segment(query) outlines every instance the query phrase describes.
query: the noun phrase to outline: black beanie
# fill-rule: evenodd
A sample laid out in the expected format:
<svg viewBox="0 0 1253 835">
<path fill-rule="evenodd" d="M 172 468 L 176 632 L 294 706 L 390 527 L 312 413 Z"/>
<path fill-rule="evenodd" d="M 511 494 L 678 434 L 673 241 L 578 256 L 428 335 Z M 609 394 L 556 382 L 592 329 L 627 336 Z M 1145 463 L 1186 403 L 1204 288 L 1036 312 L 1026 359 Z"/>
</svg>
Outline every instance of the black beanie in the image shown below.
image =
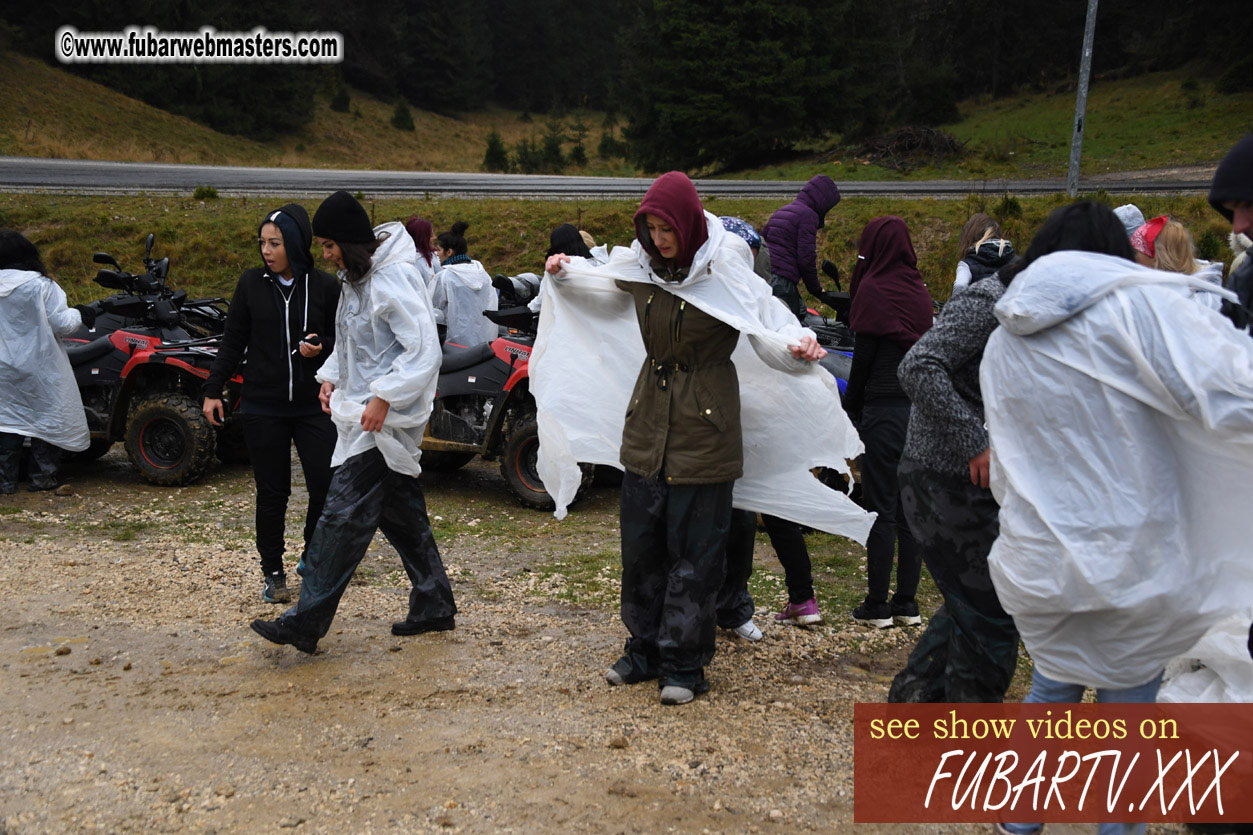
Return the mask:
<svg viewBox="0 0 1253 835">
<path fill-rule="evenodd" d="M 316 211 L 312 223 L 313 234 L 318 237 L 329 239 L 337 243 L 367 244 L 373 242 L 376 238 L 367 213 L 363 206 L 350 194 L 342 190 L 336 192 L 324 200 Z"/>
<path fill-rule="evenodd" d="M 1226 201 L 1253 202 L 1253 133 L 1239 141 L 1223 159 L 1216 170 L 1208 197 L 1210 204 L 1229 221 L 1233 221 L 1233 213 L 1222 205 Z"/>
</svg>

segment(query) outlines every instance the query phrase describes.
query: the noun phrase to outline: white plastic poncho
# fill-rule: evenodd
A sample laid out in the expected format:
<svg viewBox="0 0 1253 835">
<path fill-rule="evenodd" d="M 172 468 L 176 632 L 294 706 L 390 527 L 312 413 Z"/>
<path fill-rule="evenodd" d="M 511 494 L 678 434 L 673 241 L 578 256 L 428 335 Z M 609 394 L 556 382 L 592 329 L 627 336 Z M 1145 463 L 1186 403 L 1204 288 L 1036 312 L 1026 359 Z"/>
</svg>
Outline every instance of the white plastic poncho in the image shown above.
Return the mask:
<svg viewBox="0 0 1253 835">
<path fill-rule="evenodd" d="M 16 270 L 0 270 L 0 431 L 40 439 L 68 451 L 79 452 L 89 447 L 90 438 L 80 394 L 68 358 L 59 338 L 73 333 L 81 327 L 81 314 L 67 306 L 65 292 L 54 281 L 36 272 Z"/>
<path fill-rule="evenodd" d="M 356 283 L 343 282 L 336 318 L 336 340 L 332 354 L 318 371 L 317 380 L 336 385 L 330 400 L 332 418 L 339 432 L 331 463 L 332 467 L 377 446 L 391 470 L 410 476 L 420 475 L 420 445 L 432 408 L 442 355 L 430 306 L 412 261 L 416 247 L 400 223 L 387 223 L 375 228 L 376 237 L 387 236 L 373 255 L 371 270 Z M 378 396 L 390 404 L 383 426 L 378 432 L 365 432 L 360 423 L 366 403 Z"/>
<path fill-rule="evenodd" d="M 771 514 L 864 543 L 874 519 L 842 493 L 826 487 L 811 474 L 812 467 L 828 467 L 848 473 L 846 460 L 857 457 L 864 447 L 841 406 L 834 378 L 819 366 L 794 359 L 788 349 L 809 333 L 751 270 L 751 252 L 741 238 L 727 233 L 716 216 L 705 212 L 709 238 L 695 256 L 687 279 L 675 285 L 654 276 L 641 246 L 615 247 L 607 264 L 595 268 L 584 259 L 574 257 L 554 280 L 545 280 L 538 332 L 528 369 L 538 411 L 540 476 L 556 504 L 556 518 L 563 518 L 581 480 L 576 461 L 621 467 L 619 456 L 627 403 L 646 354 L 631 296 L 615 286 L 615 280 L 657 284 L 744 334 L 732 356 L 740 383 L 744 476 L 734 484 L 734 507 Z"/>
<path fill-rule="evenodd" d="M 435 309 L 443 312 L 447 329 L 445 341 L 465 346 L 474 346 L 495 339 L 499 331 L 498 326 L 482 315 L 485 310 L 498 310 L 498 297 L 490 277 L 478 261 L 466 263 L 443 265 L 437 274 L 432 289 L 432 303 Z"/>
<path fill-rule="evenodd" d="M 1000 534 L 988 558 L 998 597 L 1015 622 L 1039 670 L 1054 680 L 1112 688 L 1130 688 L 1150 680 L 1175 656 L 1189 649 L 1215 620 L 1245 607 L 1253 597 L 1253 517 L 1248 502 L 1253 476 L 1253 342 L 1215 312 L 1187 300 L 1192 287 L 1211 286 L 1204 279 L 1153 270 L 1113 256 L 1062 251 L 1042 258 L 1014 279 L 994 310 L 1001 325 L 989 340 L 981 364 L 981 383 L 992 452 L 991 488 L 1000 506 Z"/>
</svg>

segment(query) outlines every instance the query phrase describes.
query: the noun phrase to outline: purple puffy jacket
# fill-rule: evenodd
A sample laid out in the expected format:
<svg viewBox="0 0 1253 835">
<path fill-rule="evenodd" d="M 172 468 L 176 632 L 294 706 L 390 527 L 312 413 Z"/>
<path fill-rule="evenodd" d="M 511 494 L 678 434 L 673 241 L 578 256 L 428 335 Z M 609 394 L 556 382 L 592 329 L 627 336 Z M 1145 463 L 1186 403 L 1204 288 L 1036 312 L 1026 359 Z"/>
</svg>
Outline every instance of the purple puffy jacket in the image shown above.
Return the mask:
<svg viewBox="0 0 1253 835">
<path fill-rule="evenodd" d="M 823 291 L 817 276 L 815 239 L 817 230 L 824 225 L 825 215 L 842 199 L 834 180 L 825 175 L 816 175 L 802 188 L 797 198 L 774 213 L 763 230 L 762 235 L 769 250 L 771 269 L 774 274 L 797 283 L 803 280 L 810 292 L 816 294 Z"/>
</svg>

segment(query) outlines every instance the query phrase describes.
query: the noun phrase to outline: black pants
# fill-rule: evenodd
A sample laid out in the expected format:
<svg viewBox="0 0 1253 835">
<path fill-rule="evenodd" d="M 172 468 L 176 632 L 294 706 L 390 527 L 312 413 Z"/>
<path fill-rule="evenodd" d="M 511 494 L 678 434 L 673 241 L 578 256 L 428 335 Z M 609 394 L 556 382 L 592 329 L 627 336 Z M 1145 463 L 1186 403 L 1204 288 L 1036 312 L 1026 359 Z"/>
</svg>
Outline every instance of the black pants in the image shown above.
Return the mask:
<svg viewBox="0 0 1253 835">
<path fill-rule="evenodd" d="M 1002 608 L 990 578 L 987 557 L 999 531 L 998 507 L 989 489 L 974 486 L 967 478 L 944 475 L 922 468 L 908 458 L 902 461 L 899 472 L 902 502 L 907 518 L 924 551 L 927 566 L 944 600 L 912 652 L 904 669 L 896 675 L 889 692 L 888 702 L 1001 702 L 1016 669 L 1019 636 L 1012 619 Z"/>
<path fill-rule="evenodd" d="M 715 609 L 726 566 L 726 544 L 731 522 L 732 482 L 696 485 L 667 485 L 661 477 L 645 478 L 627 471 L 624 475 L 621 498 L 622 582 L 621 617 L 630 634 L 624 654 L 638 673 L 659 676 L 662 684 L 696 687 L 704 683 L 703 669 L 714 656 L 716 628 Z"/>
<path fill-rule="evenodd" d="M 726 547 L 726 567 L 724 580 L 717 599 L 716 618 L 719 627 L 730 629 L 740 626 L 751 619 L 756 608 L 748 588 L 748 582 L 752 575 L 757 516 L 753 512 L 733 509 Z"/>
<path fill-rule="evenodd" d="M 919 583 L 922 563 L 921 550 L 901 510 L 900 491 L 897 472 L 904 444 L 910 413 L 910 405 L 881 405 L 867 404 L 863 409 L 859 430 L 866 449 L 861 459 L 862 493 L 865 508 L 878 514 L 866 541 L 868 576 L 868 599 L 874 602 L 887 602 L 889 594 L 894 556 L 897 568 L 896 597 L 903 599 L 914 599 Z"/>
<path fill-rule="evenodd" d="M 59 463 L 64 451 L 61 448 L 37 438 L 32 437 L 28 466 L 28 477 L 32 486 L 38 490 L 47 490 L 56 488 L 59 483 Z M 25 436 L 19 434 L 0 432 L 0 493 L 12 493 L 16 491 L 18 483 Z"/>
<path fill-rule="evenodd" d="M 304 526 L 303 547 L 307 548 L 325 503 L 331 477 L 330 462 L 338 434 L 329 416 L 322 414 L 293 417 L 280 417 L 244 414 L 242 418 L 244 437 L 252 463 L 257 493 L 255 519 L 257 548 L 263 573 L 268 574 L 283 571 L 285 519 L 291 488 L 291 445 L 295 444 L 304 474 L 309 497 Z"/>
<path fill-rule="evenodd" d="M 350 458 L 334 470 L 324 510 L 309 544 L 306 559 L 308 570 L 302 581 L 298 604 L 283 615 L 282 619 L 297 632 L 319 640 L 328 632 L 342 595 L 367 550 L 376 530 L 381 530 L 399 554 L 412 586 L 409 601 L 408 620 L 421 621 L 451 616 L 457 612 L 449 582 L 428 519 L 424 498 L 417 478 L 391 471 L 377 448 Z"/>
<path fill-rule="evenodd" d="M 803 603 L 815 597 L 812 580 L 812 568 L 802 528 L 799 524 L 777 517 L 763 514 L 762 519 L 773 547 L 784 570 L 789 602 L 796 604 Z"/>
<path fill-rule="evenodd" d="M 799 320 L 803 322 L 807 312 L 806 307 L 801 298 L 798 283 L 783 277 L 775 276 L 771 282 L 772 294 L 783 301 L 789 309 Z"/>
</svg>

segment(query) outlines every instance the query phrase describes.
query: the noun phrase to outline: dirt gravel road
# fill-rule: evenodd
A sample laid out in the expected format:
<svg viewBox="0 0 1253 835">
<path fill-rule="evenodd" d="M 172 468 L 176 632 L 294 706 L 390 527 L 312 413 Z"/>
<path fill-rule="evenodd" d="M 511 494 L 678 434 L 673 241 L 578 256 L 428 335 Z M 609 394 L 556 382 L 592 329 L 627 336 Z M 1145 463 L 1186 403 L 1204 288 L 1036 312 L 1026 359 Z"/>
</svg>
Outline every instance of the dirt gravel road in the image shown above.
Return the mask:
<svg viewBox="0 0 1253 835">
<path fill-rule="evenodd" d="M 316 657 L 265 644 L 246 627 L 251 618 L 278 614 L 262 602 L 251 538 L 252 482 L 247 468 L 216 469 L 203 483 L 174 491 L 140 482 L 117 449 L 95 465 L 70 471 L 73 496 L 23 492 L 0 500 L 0 741 L 0 833 L 83 831 L 300 832 L 736 832 L 841 831 L 852 828 L 852 705 L 858 700 L 880 700 L 913 635 L 898 630 L 872 635 L 852 626 L 776 627 L 758 610 L 767 638 L 756 646 L 722 637 L 710 671 L 714 691 L 686 707 L 662 708 L 653 685 L 610 689 L 601 678 L 625 636 L 612 604 L 613 577 L 583 605 L 570 586 L 586 581 L 560 568 L 616 547 L 616 493 L 600 488 L 564 523 L 512 505 L 493 466 L 477 462 L 458 474 L 426 482 L 430 508 L 461 611 L 454 632 L 396 640 L 387 626 L 404 612 L 407 591 L 397 558 L 378 536 Z M 862 827 L 862 831 L 932 832 L 936 827 Z M 289 513 L 289 543 L 298 533 L 296 513 Z M 778 571 L 759 548 L 759 569 Z"/>
</svg>

